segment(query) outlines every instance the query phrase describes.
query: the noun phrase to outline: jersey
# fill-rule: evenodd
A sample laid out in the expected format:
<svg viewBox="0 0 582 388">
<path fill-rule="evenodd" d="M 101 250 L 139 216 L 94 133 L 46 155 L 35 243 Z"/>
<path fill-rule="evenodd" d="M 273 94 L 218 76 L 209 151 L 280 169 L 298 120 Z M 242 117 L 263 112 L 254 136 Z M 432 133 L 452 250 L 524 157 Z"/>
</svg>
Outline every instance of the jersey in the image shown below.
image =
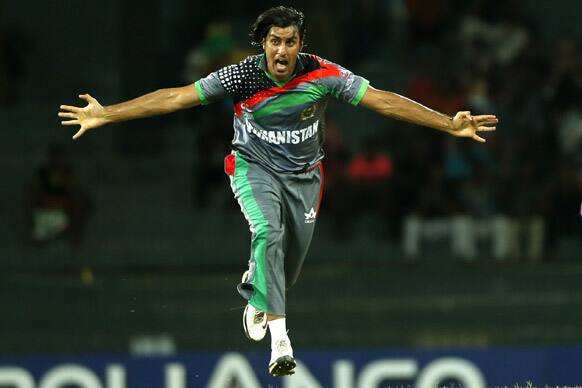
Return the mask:
<svg viewBox="0 0 582 388">
<path fill-rule="evenodd" d="M 245 159 L 259 164 L 277 172 L 289 172 L 296 173 L 305 171 L 319 162 L 324 157 L 323 144 L 325 136 L 324 131 L 324 116 L 329 97 L 332 96 L 357 106 L 368 88 L 369 82 L 340 66 L 311 54 L 299 53 L 294 74 L 286 83 L 277 82 L 266 70 L 265 54 L 250 56 L 238 63 L 224 67 L 195 82 L 194 86 L 203 105 L 211 103 L 229 96 L 234 103 L 234 136 L 232 142 L 232 148 L 240 153 Z"/>
</svg>

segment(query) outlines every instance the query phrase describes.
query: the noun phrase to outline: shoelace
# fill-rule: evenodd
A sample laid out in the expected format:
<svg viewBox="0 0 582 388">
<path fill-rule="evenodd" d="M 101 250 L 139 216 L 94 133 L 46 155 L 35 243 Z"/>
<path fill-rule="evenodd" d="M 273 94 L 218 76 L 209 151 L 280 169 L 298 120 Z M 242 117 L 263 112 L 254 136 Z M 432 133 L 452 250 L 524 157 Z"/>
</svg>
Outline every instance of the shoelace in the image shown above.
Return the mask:
<svg viewBox="0 0 582 388">
<path fill-rule="evenodd" d="M 256 310 L 253 318 L 253 322 L 256 324 L 258 324 L 262 323 L 263 319 L 264 319 L 265 313 L 259 310 Z"/>
</svg>

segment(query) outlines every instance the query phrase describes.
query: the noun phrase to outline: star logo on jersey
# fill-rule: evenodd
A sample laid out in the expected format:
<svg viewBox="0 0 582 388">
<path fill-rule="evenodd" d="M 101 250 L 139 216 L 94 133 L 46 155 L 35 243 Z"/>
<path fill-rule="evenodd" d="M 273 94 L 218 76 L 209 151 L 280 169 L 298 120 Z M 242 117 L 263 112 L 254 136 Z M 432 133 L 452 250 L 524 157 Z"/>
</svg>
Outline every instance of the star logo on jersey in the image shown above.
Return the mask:
<svg viewBox="0 0 582 388">
<path fill-rule="evenodd" d="M 316 211 L 312 207 L 308 213 L 304 213 L 305 217 L 305 223 L 311 223 L 315 222 L 316 216 Z"/>
</svg>

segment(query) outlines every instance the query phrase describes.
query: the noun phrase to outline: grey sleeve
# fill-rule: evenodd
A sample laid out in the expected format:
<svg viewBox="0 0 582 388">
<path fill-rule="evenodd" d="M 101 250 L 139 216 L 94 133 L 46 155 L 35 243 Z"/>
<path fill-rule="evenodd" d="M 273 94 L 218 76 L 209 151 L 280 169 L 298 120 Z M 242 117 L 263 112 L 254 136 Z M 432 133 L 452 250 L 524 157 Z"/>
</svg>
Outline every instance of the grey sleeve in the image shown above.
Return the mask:
<svg viewBox="0 0 582 388">
<path fill-rule="evenodd" d="M 338 65 L 328 61 L 322 60 L 324 62 L 332 69 L 336 70 L 335 75 L 325 77 L 320 80 L 329 90 L 330 94 L 341 100 L 349 103 L 353 105 L 358 105 L 365 93 L 369 85 L 369 81 L 361 76 L 356 75 L 350 71 Z"/>
<path fill-rule="evenodd" d="M 230 65 L 211 73 L 206 77 L 195 82 L 195 87 L 201 102 L 204 105 L 214 102 L 230 95 L 234 95 L 239 84 L 238 79 L 235 79 L 233 75 L 238 65 Z"/>
</svg>

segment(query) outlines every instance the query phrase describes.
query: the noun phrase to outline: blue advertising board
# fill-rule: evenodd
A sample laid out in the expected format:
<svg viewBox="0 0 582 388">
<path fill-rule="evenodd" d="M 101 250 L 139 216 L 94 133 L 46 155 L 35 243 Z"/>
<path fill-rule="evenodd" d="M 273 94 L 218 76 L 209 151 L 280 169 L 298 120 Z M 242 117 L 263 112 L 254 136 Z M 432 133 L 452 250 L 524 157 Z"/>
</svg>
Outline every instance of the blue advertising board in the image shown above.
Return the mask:
<svg viewBox="0 0 582 388">
<path fill-rule="evenodd" d="M 456 387 L 470 388 L 532 386 L 574 386 L 582 384 L 582 346 L 563 347 L 456 349 L 429 350 L 425 349 L 393 349 L 299 350 L 296 355 L 299 361 L 295 376 L 279 379 L 269 377 L 267 370 L 269 354 L 265 352 L 200 352 L 161 357 L 140 357 L 125 355 L 0 357 L 0 387 L 21 388 L 212 388 L 258 388 L 262 387 L 303 388 L 362 388 L 415 387 L 421 388 Z"/>
</svg>

